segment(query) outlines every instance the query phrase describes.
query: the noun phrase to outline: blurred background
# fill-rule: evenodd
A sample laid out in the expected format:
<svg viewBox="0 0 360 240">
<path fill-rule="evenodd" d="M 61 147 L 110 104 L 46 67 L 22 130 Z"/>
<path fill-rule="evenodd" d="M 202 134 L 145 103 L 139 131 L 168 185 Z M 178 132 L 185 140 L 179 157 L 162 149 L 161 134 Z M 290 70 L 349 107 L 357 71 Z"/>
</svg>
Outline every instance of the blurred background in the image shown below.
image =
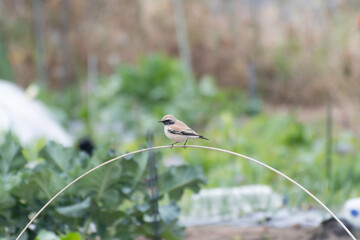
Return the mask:
<svg viewBox="0 0 360 240">
<path fill-rule="evenodd" d="M 360 103 L 360 5 L 358 0 L 158 0 L 151 1 L 99 0 L 78 1 L 60 0 L 0 0 L 0 80 L 0 160 L 3 167 L 0 191 L 4 197 L 0 201 L 0 238 L 11 239 L 26 225 L 28 218 L 62 187 L 88 169 L 117 155 L 152 145 L 166 145 L 172 143 L 164 136 L 162 125 L 157 122 L 166 114 L 173 115 L 212 141 L 191 140 L 190 144 L 208 145 L 234 151 L 257 159 L 283 172 L 307 188 L 355 228 L 360 226 L 360 204 L 345 206 L 346 201 L 360 196 L 360 151 L 359 107 Z M 202 150 L 176 148 L 134 157 L 106 169 L 94 177 L 90 176 L 47 210 L 26 234 L 24 239 L 83 239 L 99 237 L 103 239 L 130 239 L 146 237 L 152 239 L 262 239 L 265 235 L 272 239 L 283 239 L 286 231 L 297 239 L 321 239 L 321 223 L 330 217 L 306 194 L 283 178 L 253 163 L 220 153 Z M 259 232 L 259 227 L 283 227 L 280 231 L 269 229 Z M 292 228 L 292 224 L 300 224 L 303 228 Z M 206 233 L 213 225 L 211 237 Z"/>
</svg>

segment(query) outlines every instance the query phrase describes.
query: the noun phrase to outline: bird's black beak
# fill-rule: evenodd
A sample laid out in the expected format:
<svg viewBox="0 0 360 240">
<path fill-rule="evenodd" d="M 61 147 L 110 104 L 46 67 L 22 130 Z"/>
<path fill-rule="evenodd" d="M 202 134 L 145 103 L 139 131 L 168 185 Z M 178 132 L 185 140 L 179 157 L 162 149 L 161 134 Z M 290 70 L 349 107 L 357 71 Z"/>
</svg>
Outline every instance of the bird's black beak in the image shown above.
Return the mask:
<svg viewBox="0 0 360 240">
<path fill-rule="evenodd" d="M 163 123 L 164 122 L 160 120 L 157 122 L 159 122 Z"/>
</svg>

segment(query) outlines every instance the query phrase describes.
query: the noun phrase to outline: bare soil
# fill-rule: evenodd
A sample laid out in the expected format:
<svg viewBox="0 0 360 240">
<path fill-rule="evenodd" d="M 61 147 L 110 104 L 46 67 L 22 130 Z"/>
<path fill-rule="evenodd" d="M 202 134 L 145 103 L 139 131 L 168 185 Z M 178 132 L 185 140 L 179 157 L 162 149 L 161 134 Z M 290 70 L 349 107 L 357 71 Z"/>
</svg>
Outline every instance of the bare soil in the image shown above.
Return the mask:
<svg viewBox="0 0 360 240">
<path fill-rule="evenodd" d="M 246 227 L 222 226 L 206 226 L 190 227 L 186 228 L 186 240 L 351 240 L 351 238 L 341 229 L 331 223 L 325 226 L 315 227 L 305 227 L 297 225 L 286 228 L 278 228 L 263 226 Z M 145 238 L 137 238 L 137 240 L 145 240 Z M 355 237 L 359 238 L 359 234 Z"/>
<path fill-rule="evenodd" d="M 186 229 L 187 236 L 186 239 L 189 240 L 239 240 L 276 240 L 288 240 L 295 239 L 297 240 L 310 239 L 314 232 L 314 228 L 305 228 L 297 226 L 289 228 L 272 228 L 260 226 L 245 228 L 238 228 L 230 226 L 220 226 L 212 227 L 206 226 L 208 227 L 194 227 Z"/>
</svg>

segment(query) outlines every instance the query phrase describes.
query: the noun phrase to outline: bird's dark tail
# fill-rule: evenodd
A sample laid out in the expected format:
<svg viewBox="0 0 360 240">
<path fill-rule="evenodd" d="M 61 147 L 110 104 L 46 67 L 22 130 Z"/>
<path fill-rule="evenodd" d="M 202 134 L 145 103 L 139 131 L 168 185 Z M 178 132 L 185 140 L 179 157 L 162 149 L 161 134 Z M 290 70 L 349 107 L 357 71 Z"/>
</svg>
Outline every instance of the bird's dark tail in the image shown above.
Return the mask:
<svg viewBox="0 0 360 240">
<path fill-rule="evenodd" d="M 200 135 L 199 134 L 199 138 L 210 141 L 209 139 L 204 137 Z"/>
</svg>

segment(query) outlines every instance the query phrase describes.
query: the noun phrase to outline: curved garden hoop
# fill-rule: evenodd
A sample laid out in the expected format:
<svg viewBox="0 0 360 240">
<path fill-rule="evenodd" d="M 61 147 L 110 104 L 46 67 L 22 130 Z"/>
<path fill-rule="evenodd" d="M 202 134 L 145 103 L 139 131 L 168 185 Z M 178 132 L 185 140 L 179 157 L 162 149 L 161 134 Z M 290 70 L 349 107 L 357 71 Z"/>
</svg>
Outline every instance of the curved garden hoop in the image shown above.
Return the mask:
<svg viewBox="0 0 360 240">
<path fill-rule="evenodd" d="M 344 224 L 329 208 L 310 192 L 304 187 L 286 175 L 279 171 L 271 167 L 264 163 L 250 157 L 237 153 L 231 151 L 213 147 L 206 146 L 192 145 L 187 145 L 186 148 L 196 148 L 212 150 L 226 153 L 234 155 L 249 160 L 267 168 L 272 171 L 285 178 L 294 184 L 305 192 L 316 201 L 328 212 L 332 215 L 332 216 L 343 228 L 353 240 L 357 240 L 354 236 L 350 231 Z M 154 150 L 167 148 L 178 147 L 184 147 L 181 145 L 176 145 L 174 146 L 168 145 L 166 146 L 159 146 L 142 149 L 135 151 L 116 157 L 101 164 L 91 169 L 80 176 L 67 185 L 56 194 L 36 213 L 25 227 L 18 236 L 15 240 L 19 240 L 20 238 L 31 224 L 49 204 L 68 188 L 82 178 L 94 171 L 110 163 L 125 157 L 139 153 Z"/>
</svg>

